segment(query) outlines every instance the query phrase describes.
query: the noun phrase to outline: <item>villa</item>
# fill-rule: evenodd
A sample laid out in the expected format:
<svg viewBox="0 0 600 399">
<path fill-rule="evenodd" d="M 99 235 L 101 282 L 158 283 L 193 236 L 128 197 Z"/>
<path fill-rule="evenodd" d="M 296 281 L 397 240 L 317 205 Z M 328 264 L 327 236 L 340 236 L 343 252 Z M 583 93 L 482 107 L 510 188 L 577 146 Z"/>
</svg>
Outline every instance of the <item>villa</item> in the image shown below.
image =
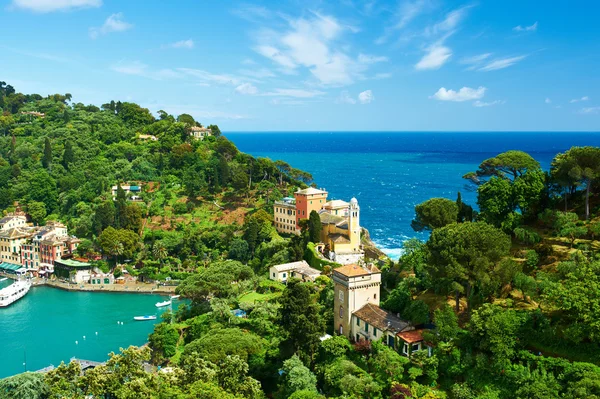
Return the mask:
<svg viewBox="0 0 600 399">
<path fill-rule="evenodd" d="M 372 341 L 379 340 L 406 356 L 421 350 L 427 350 L 431 356 L 431 347 L 425 341 L 422 334 L 424 330 L 418 330 L 407 321 L 402 319 L 398 316 L 379 307 L 380 296 L 381 274 L 380 270 L 373 265 L 365 265 L 349 264 L 333 270 L 334 292 L 334 330 L 340 335 L 344 335 L 355 341 L 367 340 Z"/>
<path fill-rule="evenodd" d="M 130 200 L 135 201 L 140 201 L 141 199 L 142 198 L 138 195 L 140 194 L 142 190 L 140 185 L 121 185 L 121 187 L 124 191 L 126 195 Z M 111 188 L 113 200 L 116 200 L 117 195 L 118 185 L 116 185 Z"/>
<path fill-rule="evenodd" d="M 196 126 L 192 126 L 190 129 L 190 135 L 194 138 L 198 140 L 202 140 L 207 137 L 212 136 L 212 130 L 208 128 Z"/>
<path fill-rule="evenodd" d="M 27 226 L 27 220 L 25 215 L 18 215 L 14 214 L 12 215 L 8 215 L 0 219 L 0 230 L 4 230 L 19 227 L 23 227 Z"/>
<path fill-rule="evenodd" d="M 288 278 L 293 277 L 298 278 L 304 281 L 315 281 L 315 279 L 321 275 L 320 271 L 311 267 L 305 260 L 277 265 L 271 267 L 269 271 L 269 279 L 277 281 L 286 282 Z"/>
</svg>

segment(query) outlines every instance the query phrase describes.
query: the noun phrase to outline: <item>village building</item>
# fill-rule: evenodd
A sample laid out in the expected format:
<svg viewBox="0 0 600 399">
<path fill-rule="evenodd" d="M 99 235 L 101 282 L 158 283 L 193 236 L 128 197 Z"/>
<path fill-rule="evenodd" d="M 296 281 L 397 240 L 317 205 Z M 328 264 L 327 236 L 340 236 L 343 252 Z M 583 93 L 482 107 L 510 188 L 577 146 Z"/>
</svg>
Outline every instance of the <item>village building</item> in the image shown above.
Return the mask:
<svg viewBox="0 0 600 399">
<path fill-rule="evenodd" d="M 198 140 L 202 140 L 207 137 L 212 136 L 212 130 L 208 128 L 196 126 L 192 126 L 190 129 L 190 135 L 194 138 Z"/>
<path fill-rule="evenodd" d="M 364 257 L 361 241 L 360 210 L 356 197 L 349 202 L 338 200 L 327 201 L 327 191 L 310 187 L 306 189 L 296 191 L 293 198 L 287 197 L 280 201 L 276 201 L 274 205 L 274 226 L 279 233 L 300 234 L 300 220 L 309 218 L 312 211 L 318 212 L 322 223 L 321 240 L 324 245 L 318 247 L 325 249 L 325 254 L 329 259 L 341 264 L 348 264 L 360 262 Z"/>
<path fill-rule="evenodd" d="M 142 134 L 138 134 L 138 139 L 144 141 L 149 140 L 154 141 L 158 141 L 158 139 L 156 136 L 152 135 Z"/>
<path fill-rule="evenodd" d="M 54 265 L 54 273 L 56 277 L 67 280 L 72 283 L 80 284 L 81 283 L 89 283 L 93 274 L 91 264 L 71 259 L 56 259 Z"/>
<path fill-rule="evenodd" d="M 285 282 L 290 278 L 294 277 L 304 281 L 315 281 L 315 279 L 321 275 L 320 271 L 311 267 L 305 260 L 277 265 L 271 267 L 269 271 L 269 278 L 276 281 Z"/>
<path fill-rule="evenodd" d="M 4 230 L 12 228 L 21 227 L 27 227 L 27 219 L 25 215 L 9 215 L 0 219 L 0 230 Z"/>
<path fill-rule="evenodd" d="M 124 190 L 125 194 L 128 198 L 129 199 L 133 201 L 140 201 L 141 199 L 140 195 L 142 190 L 140 185 L 121 185 L 121 188 Z M 118 188 L 118 185 L 116 185 L 111 188 L 113 200 L 116 200 Z"/>
<path fill-rule="evenodd" d="M 425 343 L 422 334 L 422 330 L 417 330 L 409 322 L 402 319 L 396 315 L 379 307 L 380 296 L 381 274 L 380 270 L 373 265 L 363 265 L 351 264 L 339 267 L 333 270 L 334 292 L 334 329 L 337 334 L 346 336 L 353 341 L 367 340 L 372 341 L 379 340 L 383 343 L 395 349 L 403 355 L 408 356 L 417 351 L 427 349 L 431 355 L 430 347 Z"/>
<path fill-rule="evenodd" d="M 0 261 L 21 266 L 21 245 L 26 242 L 33 233 L 33 228 L 27 227 L 15 227 L 0 231 Z"/>
</svg>

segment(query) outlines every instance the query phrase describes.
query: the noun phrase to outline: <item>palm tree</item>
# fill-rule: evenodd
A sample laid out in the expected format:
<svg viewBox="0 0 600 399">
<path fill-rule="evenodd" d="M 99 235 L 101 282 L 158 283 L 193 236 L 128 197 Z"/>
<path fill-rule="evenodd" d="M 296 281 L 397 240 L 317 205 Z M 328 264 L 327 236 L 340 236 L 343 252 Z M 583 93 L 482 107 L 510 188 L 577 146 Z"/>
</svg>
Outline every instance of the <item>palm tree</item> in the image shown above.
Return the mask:
<svg viewBox="0 0 600 399">
<path fill-rule="evenodd" d="M 122 243 L 117 241 L 114 241 L 111 245 L 110 249 L 110 253 L 115 256 L 115 267 L 117 264 L 118 260 L 118 256 L 123 254 L 124 250 L 124 247 Z"/>
<path fill-rule="evenodd" d="M 164 245 L 161 241 L 157 241 L 154 243 L 153 250 L 153 254 L 154 258 L 159 260 L 162 268 L 163 261 L 168 255 L 168 251 Z"/>
</svg>

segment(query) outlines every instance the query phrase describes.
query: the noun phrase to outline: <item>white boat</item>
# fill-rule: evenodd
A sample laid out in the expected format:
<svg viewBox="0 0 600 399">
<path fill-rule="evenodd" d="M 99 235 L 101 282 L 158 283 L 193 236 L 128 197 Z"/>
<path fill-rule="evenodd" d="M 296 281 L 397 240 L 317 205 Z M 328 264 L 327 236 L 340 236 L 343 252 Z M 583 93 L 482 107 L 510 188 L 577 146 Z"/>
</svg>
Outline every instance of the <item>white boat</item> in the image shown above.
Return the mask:
<svg viewBox="0 0 600 399">
<path fill-rule="evenodd" d="M 158 307 L 158 308 L 167 306 L 171 305 L 172 301 L 170 300 L 162 302 L 158 302 L 154 305 L 157 307 Z"/>
<path fill-rule="evenodd" d="M 7 278 L 0 278 L 0 282 L 4 282 L 5 281 L 9 279 Z"/>
<path fill-rule="evenodd" d="M 172 300 L 176 300 L 180 298 L 180 295 L 174 295 L 169 298 Z"/>
<path fill-rule="evenodd" d="M 26 280 L 18 280 L 9 286 L 0 290 L 0 307 L 6 307 L 10 305 L 18 300 L 27 294 L 30 289 L 32 285 L 30 281 Z"/>
<path fill-rule="evenodd" d="M 136 316 L 135 315 L 134 320 L 139 321 L 152 320 L 156 320 L 157 318 L 156 316 L 152 315 L 147 315 L 143 316 Z"/>
</svg>

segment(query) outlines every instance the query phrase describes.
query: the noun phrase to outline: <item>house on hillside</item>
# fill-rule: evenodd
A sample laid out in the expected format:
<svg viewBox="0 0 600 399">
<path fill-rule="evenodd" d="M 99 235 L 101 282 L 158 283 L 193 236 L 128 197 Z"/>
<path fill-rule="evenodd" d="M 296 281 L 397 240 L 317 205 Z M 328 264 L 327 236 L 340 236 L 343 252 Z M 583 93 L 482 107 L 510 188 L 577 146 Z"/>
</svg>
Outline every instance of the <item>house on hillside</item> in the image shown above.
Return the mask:
<svg viewBox="0 0 600 399">
<path fill-rule="evenodd" d="M 276 281 L 285 282 L 292 277 L 297 278 L 303 281 L 314 281 L 317 277 L 321 275 L 320 271 L 311 267 L 305 260 L 277 265 L 271 267 L 269 271 L 269 279 Z"/>
<path fill-rule="evenodd" d="M 140 195 L 142 191 L 142 189 L 140 185 L 121 185 L 121 187 L 125 192 L 126 196 L 132 201 L 141 201 L 141 199 Z M 111 188 L 113 200 L 116 200 L 118 187 L 117 185 L 116 185 Z"/>
<path fill-rule="evenodd" d="M 8 215 L 0 219 L 0 230 L 4 230 L 19 227 L 23 227 L 27 226 L 27 221 L 26 216 L 22 215 Z"/>
<path fill-rule="evenodd" d="M 407 356 L 421 350 L 427 350 L 431 356 L 431 346 L 423 340 L 423 330 L 418 330 L 407 321 L 394 314 L 379 307 L 380 296 L 381 274 L 378 268 L 373 265 L 367 265 L 349 264 L 333 270 L 334 292 L 334 329 L 337 334 L 346 336 L 353 341 L 367 340 L 372 341 L 378 340 L 390 347 L 395 349 L 401 354 Z"/>
<path fill-rule="evenodd" d="M 212 136 L 212 130 L 208 128 L 196 126 L 192 126 L 190 129 L 190 135 L 194 138 L 198 140 L 202 140 L 207 137 Z"/>
</svg>

